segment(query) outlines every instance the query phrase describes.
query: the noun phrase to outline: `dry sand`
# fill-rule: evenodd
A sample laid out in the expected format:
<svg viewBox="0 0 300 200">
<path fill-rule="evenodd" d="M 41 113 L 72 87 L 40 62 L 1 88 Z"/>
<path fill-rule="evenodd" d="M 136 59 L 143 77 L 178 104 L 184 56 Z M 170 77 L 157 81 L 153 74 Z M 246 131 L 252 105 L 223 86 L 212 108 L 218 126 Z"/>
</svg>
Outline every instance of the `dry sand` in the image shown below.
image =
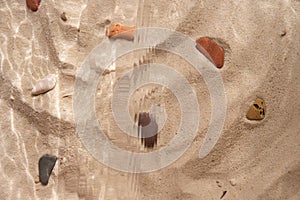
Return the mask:
<svg viewBox="0 0 300 200">
<path fill-rule="evenodd" d="M 0 55 L 1 59 L 0 74 L 0 145 L 0 199 L 206 199 L 219 199 L 227 191 L 222 199 L 235 200 L 245 199 L 249 200 L 284 199 L 296 200 L 300 198 L 300 102 L 298 99 L 300 92 L 300 0 L 239 1 L 195 0 L 149 1 L 107 1 L 86 0 L 74 1 L 42 1 L 38 11 L 33 12 L 27 8 L 25 1 L 0 1 Z M 205 35 L 214 38 L 225 48 L 225 65 L 220 71 L 223 78 L 227 101 L 227 111 L 225 124 L 221 137 L 211 153 L 203 159 L 198 158 L 199 149 L 209 125 L 211 107 L 208 90 L 201 76 L 183 60 L 169 53 L 158 53 L 153 60 L 172 66 L 185 75 L 197 94 L 201 111 L 201 125 L 192 145 L 181 158 L 171 165 L 156 172 L 143 174 L 133 174 L 116 171 L 100 163 L 83 147 L 74 127 L 72 100 L 75 73 L 91 50 L 104 39 L 109 26 L 108 22 L 130 25 L 163 27 L 179 31 L 195 39 Z M 103 127 L 112 141 L 121 147 L 137 151 L 144 151 L 138 141 L 123 134 L 115 124 L 109 103 L 114 82 L 142 58 L 143 52 L 137 52 L 115 63 L 117 71 L 102 77 L 97 92 L 96 105 L 98 118 L 103 121 Z M 175 134 L 180 116 L 177 100 L 171 92 L 157 85 L 150 94 L 147 88 L 139 91 L 132 97 L 131 103 L 144 98 L 143 109 L 149 108 L 151 102 L 164 103 L 169 117 L 164 128 L 160 134 L 157 148 L 164 146 Z M 46 153 L 55 154 L 59 159 L 46 187 L 34 182 L 38 173 L 38 158 Z M 41 96 L 32 97 L 30 92 L 35 83 L 50 73 L 59 75 L 55 89 Z M 256 97 L 264 98 L 267 108 L 266 117 L 263 121 L 254 122 L 246 119 L 246 113 Z M 60 18 L 62 12 L 66 12 L 67 22 Z M 131 113 L 137 112 L 133 106 Z"/>
</svg>

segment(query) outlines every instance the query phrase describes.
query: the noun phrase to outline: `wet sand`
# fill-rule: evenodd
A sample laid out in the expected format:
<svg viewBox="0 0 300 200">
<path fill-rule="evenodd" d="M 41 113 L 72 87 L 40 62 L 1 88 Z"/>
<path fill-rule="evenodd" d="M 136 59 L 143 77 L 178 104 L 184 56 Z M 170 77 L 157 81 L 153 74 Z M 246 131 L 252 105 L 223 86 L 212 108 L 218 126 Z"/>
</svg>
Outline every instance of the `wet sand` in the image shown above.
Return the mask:
<svg viewBox="0 0 300 200">
<path fill-rule="evenodd" d="M 25 1 L 1 1 L 0 44 L 0 126 L 1 130 L 0 167 L 0 199 L 218 199 L 227 191 L 222 199 L 300 199 L 300 139 L 299 134 L 300 104 L 298 100 L 300 92 L 299 69 L 300 53 L 300 23 L 299 19 L 300 2 L 296 0 L 284 1 L 211 1 L 175 0 L 170 2 L 158 1 L 153 3 L 138 1 L 81 1 L 42 1 L 36 13 L 27 8 Z M 185 61 L 177 56 L 169 53 L 158 52 L 153 60 L 173 67 L 185 76 L 197 94 L 201 113 L 199 130 L 191 146 L 180 159 L 168 167 L 152 173 L 134 174 L 116 171 L 98 162 L 83 146 L 76 132 L 73 119 L 72 100 L 76 72 L 94 47 L 107 37 L 106 33 L 109 27 L 116 23 L 125 24 L 129 26 L 152 26 L 172 29 L 184 33 L 195 40 L 201 37 L 208 36 L 218 41 L 225 50 L 225 65 L 219 70 L 223 78 L 227 101 L 227 110 L 224 128 L 220 139 L 210 154 L 202 159 L 198 158 L 199 150 L 209 126 L 211 111 L 209 92 L 202 77 Z M 128 55 L 112 65 L 116 72 L 101 76 L 96 95 L 96 111 L 98 119 L 103 123 L 103 128 L 114 144 L 125 149 L 139 152 L 152 151 L 145 150 L 139 140 L 124 135 L 114 121 L 110 104 L 112 89 L 117 80 L 150 53 L 141 51 Z M 164 146 L 175 136 L 180 116 L 179 104 L 174 95 L 167 89 L 157 86 L 136 91 L 130 102 L 139 102 L 143 98 L 142 107 L 146 111 L 153 102 L 164 103 L 169 119 L 159 134 L 156 149 Z M 58 158 L 47 187 L 34 182 L 38 173 L 38 159 L 44 154 L 55 154 Z M 56 88 L 43 95 L 32 97 L 31 90 L 34 84 L 49 74 L 58 75 Z M 265 118 L 261 121 L 251 121 L 246 118 L 247 111 L 257 97 L 261 98 L 265 101 L 267 109 Z M 66 12 L 67 22 L 61 19 L 62 12 Z M 132 116 L 136 111 L 134 105 L 130 110 Z"/>
</svg>

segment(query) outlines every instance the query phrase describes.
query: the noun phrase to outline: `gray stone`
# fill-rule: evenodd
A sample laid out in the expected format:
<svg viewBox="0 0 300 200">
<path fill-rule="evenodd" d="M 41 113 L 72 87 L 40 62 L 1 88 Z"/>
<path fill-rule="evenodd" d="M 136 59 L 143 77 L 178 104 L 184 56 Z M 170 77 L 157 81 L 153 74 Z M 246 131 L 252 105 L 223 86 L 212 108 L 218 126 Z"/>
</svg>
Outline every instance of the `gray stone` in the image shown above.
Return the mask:
<svg viewBox="0 0 300 200">
<path fill-rule="evenodd" d="M 57 157 L 52 155 L 46 154 L 39 159 L 39 177 L 40 181 L 43 185 L 47 185 L 52 171 L 55 165 L 57 158 Z"/>
</svg>

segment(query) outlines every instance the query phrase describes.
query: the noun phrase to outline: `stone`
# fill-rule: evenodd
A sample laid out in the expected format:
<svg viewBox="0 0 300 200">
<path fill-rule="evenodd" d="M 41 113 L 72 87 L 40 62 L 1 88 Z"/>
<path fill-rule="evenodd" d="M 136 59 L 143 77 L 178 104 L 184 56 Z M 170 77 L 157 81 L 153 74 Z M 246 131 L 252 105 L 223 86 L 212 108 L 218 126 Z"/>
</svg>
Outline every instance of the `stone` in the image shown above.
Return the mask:
<svg viewBox="0 0 300 200">
<path fill-rule="evenodd" d="M 113 26 L 111 26 L 109 31 L 108 36 L 110 38 L 116 38 L 125 39 L 130 41 L 134 40 L 134 36 L 136 28 L 136 26 L 126 26 L 119 23 L 118 23 Z"/>
<path fill-rule="evenodd" d="M 38 184 L 40 182 L 39 177 L 40 176 L 35 176 L 34 180 L 35 184 Z"/>
<path fill-rule="evenodd" d="M 266 111 L 266 107 L 263 99 L 259 98 L 257 98 L 251 106 L 248 111 L 246 117 L 248 118 L 246 119 L 253 120 L 260 120 L 264 119 Z"/>
<path fill-rule="evenodd" d="M 56 83 L 56 75 L 52 74 L 49 74 L 43 79 L 37 82 L 35 86 L 33 87 L 31 92 L 32 96 L 34 96 L 45 93 L 51 90 L 55 87 Z"/>
<path fill-rule="evenodd" d="M 40 4 L 41 0 L 26 0 L 27 7 L 31 9 L 31 10 L 35 12 L 36 11 L 37 11 Z"/>
<path fill-rule="evenodd" d="M 106 25 L 107 25 L 111 24 L 111 20 L 107 19 L 106 19 L 104 23 Z"/>
<path fill-rule="evenodd" d="M 105 69 L 102 74 L 104 76 L 109 74 L 113 72 L 116 72 L 116 70 L 112 69 Z"/>
<path fill-rule="evenodd" d="M 52 155 L 46 154 L 39 159 L 38 167 L 39 165 L 39 178 L 40 182 L 44 185 L 47 185 L 51 174 L 56 162 L 57 158 L 57 157 Z"/>
<path fill-rule="evenodd" d="M 67 21 L 66 13 L 64 12 L 63 12 L 60 17 L 62 17 L 60 18 L 64 21 Z"/>
<path fill-rule="evenodd" d="M 139 113 L 138 120 L 138 126 L 141 126 L 141 132 L 140 132 L 142 144 L 147 148 L 154 148 L 154 147 L 157 143 L 157 138 L 158 126 L 155 120 L 151 118 L 150 114 L 147 112 L 141 112 L 143 113 Z"/>
<path fill-rule="evenodd" d="M 206 37 L 202 37 L 196 40 L 196 48 L 203 54 L 218 68 L 219 68 L 223 67 L 224 63 L 224 49 L 215 42 L 212 40 Z"/>
<path fill-rule="evenodd" d="M 236 186 L 237 182 L 236 179 L 230 179 L 229 181 L 232 186 Z"/>
</svg>

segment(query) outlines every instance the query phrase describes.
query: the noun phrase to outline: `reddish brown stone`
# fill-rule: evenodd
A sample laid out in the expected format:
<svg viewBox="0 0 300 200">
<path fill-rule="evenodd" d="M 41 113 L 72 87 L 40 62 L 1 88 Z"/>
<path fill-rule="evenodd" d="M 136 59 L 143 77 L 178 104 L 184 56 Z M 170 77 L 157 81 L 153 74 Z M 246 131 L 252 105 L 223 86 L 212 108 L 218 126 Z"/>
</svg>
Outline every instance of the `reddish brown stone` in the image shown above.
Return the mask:
<svg viewBox="0 0 300 200">
<path fill-rule="evenodd" d="M 26 0 L 27 7 L 31 9 L 33 11 L 37 11 L 40 4 L 41 0 Z"/>
<path fill-rule="evenodd" d="M 196 44 L 196 48 L 208 58 L 216 67 L 221 68 L 224 64 L 224 52 L 223 48 L 216 43 L 210 39 L 206 37 L 203 37 L 196 40 L 197 46 Z"/>
</svg>

